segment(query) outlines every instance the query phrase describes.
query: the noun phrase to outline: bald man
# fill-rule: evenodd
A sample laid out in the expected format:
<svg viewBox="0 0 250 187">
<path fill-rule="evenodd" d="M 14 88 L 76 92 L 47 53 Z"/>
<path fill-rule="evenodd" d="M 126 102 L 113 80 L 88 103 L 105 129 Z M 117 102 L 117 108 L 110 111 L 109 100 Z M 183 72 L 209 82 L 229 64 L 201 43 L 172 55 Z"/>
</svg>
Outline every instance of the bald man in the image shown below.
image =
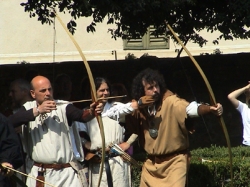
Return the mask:
<svg viewBox="0 0 250 187">
<path fill-rule="evenodd" d="M 97 105 L 93 102 L 88 109 L 83 111 L 75 107 L 71 104 L 56 104 L 60 101 L 55 101 L 53 98 L 53 90 L 50 81 L 45 76 L 35 76 L 31 82 L 31 95 L 34 99 L 34 101 L 26 102 L 20 110 L 15 114 L 9 117 L 10 122 L 16 127 L 23 124 L 26 124 L 27 132 L 27 136 L 25 137 L 27 144 L 28 153 L 34 161 L 34 164 L 31 170 L 30 175 L 45 181 L 55 186 L 71 186 L 78 187 L 83 186 L 84 182 L 79 179 L 80 175 L 77 175 L 80 167 L 76 161 L 72 150 L 71 141 L 69 130 L 69 126 L 73 121 L 86 122 L 94 118 L 94 113 L 101 114 L 103 107 L 101 103 Z M 41 182 L 36 181 L 32 178 L 28 178 L 26 184 L 29 186 L 38 186 Z"/>
</svg>

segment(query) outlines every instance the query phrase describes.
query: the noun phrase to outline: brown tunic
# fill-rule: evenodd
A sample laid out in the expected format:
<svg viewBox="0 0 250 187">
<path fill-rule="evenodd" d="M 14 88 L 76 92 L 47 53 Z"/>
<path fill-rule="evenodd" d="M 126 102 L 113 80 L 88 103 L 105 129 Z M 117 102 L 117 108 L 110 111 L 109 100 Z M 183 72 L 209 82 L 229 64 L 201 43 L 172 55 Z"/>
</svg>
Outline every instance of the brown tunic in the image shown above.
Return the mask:
<svg viewBox="0 0 250 187">
<path fill-rule="evenodd" d="M 169 154 L 177 151 L 181 151 L 187 149 L 189 145 L 188 140 L 188 131 L 185 126 L 185 119 L 187 118 L 186 109 L 189 103 L 185 100 L 180 98 L 168 90 L 165 94 L 163 98 L 162 105 L 158 107 L 158 108 L 154 117 L 150 117 L 148 113 L 146 108 L 141 109 L 134 112 L 132 122 L 130 118 L 129 122 L 133 124 L 133 131 L 144 137 L 139 137 L 141 138 L 141 142 L 148 154 L 158 155 Z M 153 122 L 158 130 L 158 135 L 155 139 L 150 136 L 149 131 L 149 125 Z M 139 125 L 139 127 L 135 125 L 135 123 Z"/>
<path fill-rule="evenodd" d="M 188 136 L 188 131 L 185 125 L 185 119 L 187 118 L 186 109 L 189 103 L 185 100 L 180 98 L 168 90 L 164 95 L 161 105 L 157 108 L 155 116 L 152 117 L 148 114 L 147 107 L 138 110 L 133 113 L 132 118 L 128 118 L 127 122 L 131 125 L 135 133 L 137 133 L 140 137 L 140 143 L 144 148 L 148 154 L 153 155 L 166 155 L 171 154 L 188 149 L 189 145 Z M 185 185 L 187 166 L 187 157 L 181 154 L 167 161 L 164 161 L 160 163 L 156 163 L 149 159 L 144 163 L 142 173 L 140 186 L 153 186 L 157 183 L 157 186 L 176 186 L 180 187 Z M 154 122 L 156 129 L 158 129 L 158 135 L 156 138 L 152 138 L 149 133 L 149 126 Z"/>
</svg>

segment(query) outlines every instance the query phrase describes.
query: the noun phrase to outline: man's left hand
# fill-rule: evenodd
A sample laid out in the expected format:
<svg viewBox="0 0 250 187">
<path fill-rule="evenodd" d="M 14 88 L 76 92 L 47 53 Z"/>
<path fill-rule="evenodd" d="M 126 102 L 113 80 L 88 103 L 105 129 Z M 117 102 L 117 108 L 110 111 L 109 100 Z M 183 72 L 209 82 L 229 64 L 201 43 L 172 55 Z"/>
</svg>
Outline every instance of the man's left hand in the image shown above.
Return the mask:
<svg viewBox="0 0 250 187">
<path fill-rule="evenodd" d="M 217 103 L 216 106 L 210 106 L 210 109 L 212 113 L 218 116 L 221 116 L 223 113 L 223 108 L 221 104 L 219 103 Z"/>
</svg>

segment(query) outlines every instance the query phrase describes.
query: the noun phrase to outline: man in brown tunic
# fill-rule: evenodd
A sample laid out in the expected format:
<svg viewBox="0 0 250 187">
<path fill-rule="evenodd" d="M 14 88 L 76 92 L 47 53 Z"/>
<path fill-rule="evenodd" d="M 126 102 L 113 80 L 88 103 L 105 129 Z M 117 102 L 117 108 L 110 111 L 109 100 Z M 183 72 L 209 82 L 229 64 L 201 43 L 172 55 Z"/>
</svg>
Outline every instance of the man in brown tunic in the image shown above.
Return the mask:
<svg viewBox="0 0 250 187">
<path fill-rule="evenodd" d="M 195 102 L 190 103 L 185 100 L 180 98 L 176 95 L 166 88 L 163 76 L 156 71 L 151 69 L 145 69 L 134 78 L 132 88 L 132 97 L 138 101 L 140 107 L 130 116 L 126 119 L 126 123 L 130 125 L 133 132 L 139 135 L 141 144 L 148 154 L 148 158 L 143 165 L 141 177 L 140 187 L 152 187 L 157 185 L 159 187 L 184 187 L 186 182 L 186 177 L 189 164 L 189 152 L 188 129 L 186 128 L 185 121 L 188 117 L 197 117 L 204 114 L 213 113 L 218 116 L 222 114 L 223 110 L 222 105 L 218 103 L 216 106 L 211 106 L 199 104 Z"/>
</svg>

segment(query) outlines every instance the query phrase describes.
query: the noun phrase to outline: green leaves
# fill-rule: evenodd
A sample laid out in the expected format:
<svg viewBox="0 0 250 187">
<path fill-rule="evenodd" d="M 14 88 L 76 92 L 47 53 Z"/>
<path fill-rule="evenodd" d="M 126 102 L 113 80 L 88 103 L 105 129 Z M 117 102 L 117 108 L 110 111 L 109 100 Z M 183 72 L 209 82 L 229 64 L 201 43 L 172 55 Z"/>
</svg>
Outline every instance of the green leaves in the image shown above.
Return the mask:
<svg viewBox="0 0 250 187">
<path fill-rule="evenodd" d="M 234 38 L 248 39 L 250 36 L 250 32 L 247 26 L 250 26 L 250 1 L 246 0 L 235 0 L 233 1 L 223 0 L 140 0 L 70 0 L 29 0 L 25 3 L 20 4 L 24 7 L 24 11 L 29 12 L 30 17 L 38 17 L 38 20 L 43 24 L 52 22 L 53 15 L 51 13 L 53 9 L 58 9 L 66 14 L 70 14 L 72 18 L 69 21 L 67 26 L 71 33 L 74 33 L 77 28 L 75 21 L 83 17 L 92 17 L 93 19 L 87 28 L 87 32 L 95 32 L 97 22 L 103 22 L 104 18 L 108 17 L 107 24 L 115 24 L 116 28 L 111 32 L 112 38 L 120 37 L 125 38 L 130 37 L 135 38 L 144 35 L 148 27 L 153 25 L 156 29 L 155 33 L 162 34 L 167 32 L 164 22 L 166 19 L 168 22 L 179 36 L 181 40 L 185 41 L 188 37 L 193 42 L 203 46 L 206 44 L 207 40 L 201 36 L 200 37 L 199 31 L 205 29 L 209 32 L 219 31 L 222 33 L 219 39 L 231 40 Z M 218 39 L 213 37 L 212 41 Z"/>
</svg>

